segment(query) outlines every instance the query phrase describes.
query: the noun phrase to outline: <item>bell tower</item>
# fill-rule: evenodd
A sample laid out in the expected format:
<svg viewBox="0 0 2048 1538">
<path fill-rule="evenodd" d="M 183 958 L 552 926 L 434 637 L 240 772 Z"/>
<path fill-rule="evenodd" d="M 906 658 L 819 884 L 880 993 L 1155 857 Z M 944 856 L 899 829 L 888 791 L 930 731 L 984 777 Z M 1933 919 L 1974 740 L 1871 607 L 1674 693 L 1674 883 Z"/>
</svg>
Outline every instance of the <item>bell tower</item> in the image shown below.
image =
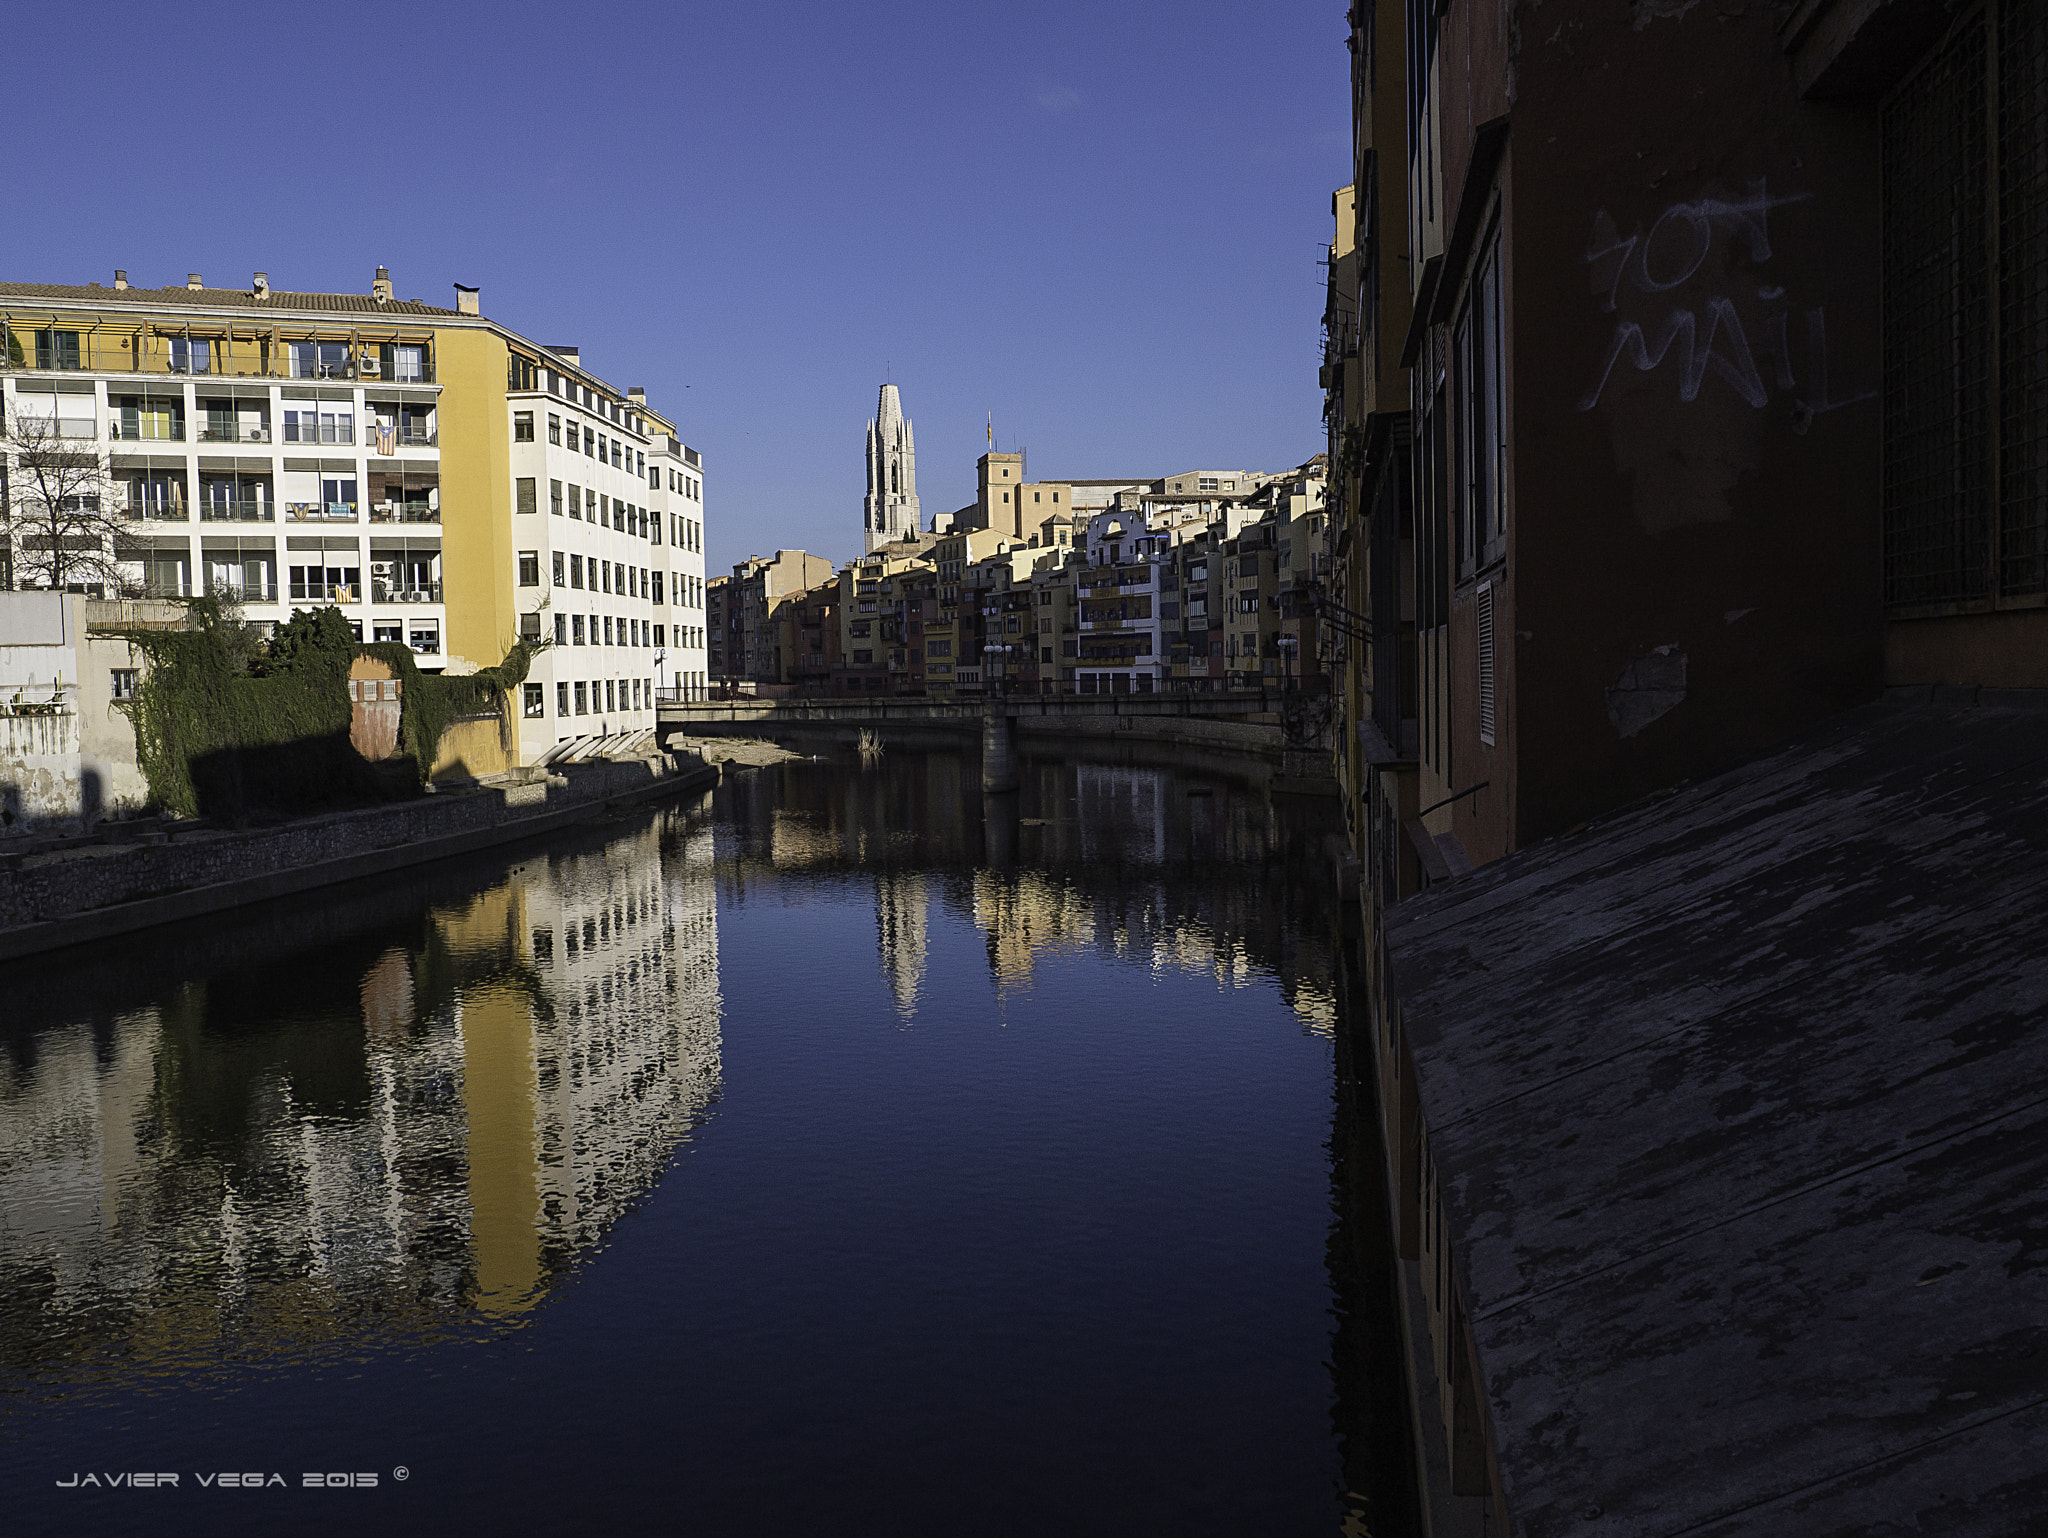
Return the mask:
<svg viewBox="0 0 2048 1538">
<path fill-rule="evenodd" d="M 891 382 L 881 386 L 877 415 L 867 426 L 867 493 L 864 503 L 864 553 L 870 553 L 883 544 L 921 531 L 919 504 L 915 486 L 914 440 L 911 422 L 903 415 L 898 388 Z"/>
</svg>

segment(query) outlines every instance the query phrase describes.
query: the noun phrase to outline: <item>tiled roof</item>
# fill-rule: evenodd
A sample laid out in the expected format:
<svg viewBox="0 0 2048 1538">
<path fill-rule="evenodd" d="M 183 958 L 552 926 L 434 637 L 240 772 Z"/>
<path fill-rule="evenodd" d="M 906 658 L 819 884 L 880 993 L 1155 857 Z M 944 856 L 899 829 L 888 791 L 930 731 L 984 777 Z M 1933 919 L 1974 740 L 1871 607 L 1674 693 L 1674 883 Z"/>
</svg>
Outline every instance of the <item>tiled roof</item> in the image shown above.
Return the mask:
<svg viewBox="0 0 2048 1538">
<path fill-rule="evenodd" d="M 184 286 L 118 289 L 99 284 L 77 285 L 27 283 L 0 281 L 0 305 L 15 300 L 140 304 L 185 308 L 211 308 L 280 313 L 311 311 L 373 315 L 454 316 L 460 312 L 415 301 L 397 300 L 382 302 L 367 294 L 301 293 L 273 289 L 263 298 L 248 290 L 207 288 L 191 289 Z"/>
</svg>

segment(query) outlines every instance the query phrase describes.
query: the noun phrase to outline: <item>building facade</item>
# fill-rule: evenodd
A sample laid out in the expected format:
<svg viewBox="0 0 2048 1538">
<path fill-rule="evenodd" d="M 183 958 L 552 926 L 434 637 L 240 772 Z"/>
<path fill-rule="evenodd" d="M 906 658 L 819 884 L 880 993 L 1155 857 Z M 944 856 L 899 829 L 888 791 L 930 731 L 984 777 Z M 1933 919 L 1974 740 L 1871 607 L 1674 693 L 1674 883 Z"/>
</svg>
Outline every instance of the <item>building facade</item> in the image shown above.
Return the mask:
<svg viewBox="0 0 2048 1538">
<path fill-rule="evenodd" d="M 655 686 L 703 686 L 702 462 L 639 392 L 619 391 L 583 367 L 575 348 L 544 348 L 482 314 L 477 290 L 458 287 L 453 309 L 400 299 L 382 267 L 367 294 L 283 292 L 258 272 L 247 289 L 208 288 L 197 273 L 181 288 L 138 289 L 119 271 L 112 286 L 0 283 L 0 390 L 6 416 L 7 579 L 12 585 L 170 598 L 224 591 L 258 624 L 277 624 L 299 608 L 337 605 L 361 641 L 407 644 L 426 670 L 462 672 L 497 663 L 517 640 L 558 642 L 535 657 L 516 707 L 524 762 L 563 739 L 652 726 Z M 104 516 L 83 528 L 38 527 L 38 444 L 95 463 L 99 486 L 64 498 Z M 93 570 L 57 570 L 50 551 L 90 543 L 106 558 Z"/>
</svg>

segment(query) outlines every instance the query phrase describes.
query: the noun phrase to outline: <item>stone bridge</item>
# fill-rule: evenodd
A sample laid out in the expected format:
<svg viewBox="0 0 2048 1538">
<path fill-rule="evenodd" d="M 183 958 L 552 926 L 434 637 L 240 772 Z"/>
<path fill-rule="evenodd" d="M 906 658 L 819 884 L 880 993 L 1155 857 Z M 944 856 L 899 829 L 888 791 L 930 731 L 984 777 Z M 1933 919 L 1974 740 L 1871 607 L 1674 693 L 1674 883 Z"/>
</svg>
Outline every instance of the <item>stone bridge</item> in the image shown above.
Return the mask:
<svg viewBox="0 0 2048 1538">
<path fill-rule="evenodd" d="M 1152 756 L 1288 782 L 1292 789 L 1335 789 L 1329 768 L 1327 696 L 1248 691 L 1243 693 L 1067 696 L 973 696 L 961 698 L 824 698 L 744 699 L 660 704 L 657 730 L 661 738 L 739 736 L 851 743 L 864 731 L 907 745 L 956 745 L 980 737 L 988 789 L 1015 786 L 1015 753 L 1121 759 L 1144 746 Z"/>
</svg>

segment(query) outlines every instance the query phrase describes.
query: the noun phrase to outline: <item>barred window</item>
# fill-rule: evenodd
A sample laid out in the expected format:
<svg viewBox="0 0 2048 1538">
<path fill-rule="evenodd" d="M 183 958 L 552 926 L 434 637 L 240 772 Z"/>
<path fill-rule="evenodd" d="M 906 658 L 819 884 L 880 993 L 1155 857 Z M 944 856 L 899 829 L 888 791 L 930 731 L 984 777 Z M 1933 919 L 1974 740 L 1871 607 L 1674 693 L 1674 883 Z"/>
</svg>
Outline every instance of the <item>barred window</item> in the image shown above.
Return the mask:
<svg viewBox="0 0 2048 1538">
<path fill-rule="evenodd" d="M 1890 610 L 1985 609 L 2048 595 L 2048 10 L 2030 0 L 1989 0 L 1954 26 L 1942 43 L 1883 107 L 1881 128 L 1884 194 L 1884 587 Z"/>
</svg>

